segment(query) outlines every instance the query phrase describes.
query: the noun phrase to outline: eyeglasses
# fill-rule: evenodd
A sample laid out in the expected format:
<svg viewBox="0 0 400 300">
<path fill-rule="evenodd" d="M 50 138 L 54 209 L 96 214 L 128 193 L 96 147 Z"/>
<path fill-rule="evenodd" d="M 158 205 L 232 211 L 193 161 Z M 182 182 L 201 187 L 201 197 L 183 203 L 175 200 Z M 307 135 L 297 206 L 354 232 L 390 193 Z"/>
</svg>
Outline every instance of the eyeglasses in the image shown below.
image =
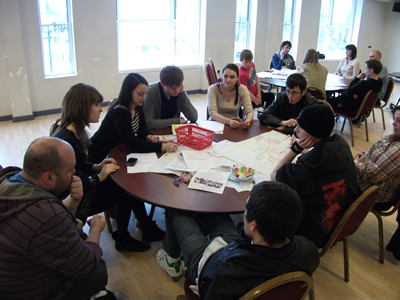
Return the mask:
<svg viewBox="0 0 400 300">
<path fill-rule="evenodd" d="M 293 95 L 293 96 L 297 96 L 301 94 L 301 92 L 295 91 L 291 91 L 287 89 L 286 88 L 286 93 L 288 96 Z"/>
</svg>

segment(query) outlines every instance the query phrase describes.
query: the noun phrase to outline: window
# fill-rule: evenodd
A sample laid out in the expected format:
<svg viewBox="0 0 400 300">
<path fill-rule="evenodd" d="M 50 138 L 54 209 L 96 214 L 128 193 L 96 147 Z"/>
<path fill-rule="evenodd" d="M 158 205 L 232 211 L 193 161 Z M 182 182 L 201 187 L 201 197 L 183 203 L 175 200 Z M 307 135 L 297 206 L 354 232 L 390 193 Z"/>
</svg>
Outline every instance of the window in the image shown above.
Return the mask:
<svg viewBox="0 0 400 300">
<path fill-rule="evenodd" d="M 293 41 L 294 28 L 295 6 L 295 0 L 285 0 L 284 20 L 283 29 L 283 34 L 282 41 Z"/>
<path fill-rule="evenodd" d="M 240 55 L 241 51 L 245 49 L 249 49 L 249 41 L 251 24 L 250 21 L 250 0 L 237 0 L 236 13 L 235 36 L 234 62 L 240 62 Z"/>
<path fill-rule="evenodd" d="M 326 59 L 337 59 L 345 56 L 344 51 L 346 45 L 351 43 L 352 39 L 353 27 L 354 22 L 356 1 L 354 0 L 321 0 L 321 7 L 320 22 L 318 38 L 318 44 L 317 48 L 320 53 L 325 54 Z"/>
<path fill-rule="evenodd" d="M 163 67 L 169 64 L 173 64 L 181 66 L 199 64 L 200 22 L 200 0 L 118 0 L 117 16 L 118 38 L 119 71 L 146 68 L 154 68 Z"/>
<path fill-rule="evenodd" d="M 45 78 L 58 76 L 75 75 L 76 73 L 73 32 L 72 17 L 72 9 L 70 0 L 38 0 L 39 16 L 43 62 Z"/>
</svg>

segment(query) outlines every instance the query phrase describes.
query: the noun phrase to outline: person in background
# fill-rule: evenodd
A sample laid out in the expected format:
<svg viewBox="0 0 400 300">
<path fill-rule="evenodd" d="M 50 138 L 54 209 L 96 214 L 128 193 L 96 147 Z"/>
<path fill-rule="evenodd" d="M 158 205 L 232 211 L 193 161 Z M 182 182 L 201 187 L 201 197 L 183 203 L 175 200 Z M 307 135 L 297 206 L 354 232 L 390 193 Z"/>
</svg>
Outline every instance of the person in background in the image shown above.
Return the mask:
<svg viewBox="0 0 400 300">
<path fill-rule="evenodd" d="M 325 66 L 321 65 L 318 61 L 318 53 L 313 49 L 307 49 L 304 55 L 303 64 L 297 67 L 297 73 L 302 74 L 305 78 L 307 82 L 307 87 L 315 87 L 321 90 L 325 95 L 325 87 L 328 74 L 328 70 Z"/>
<path fill-rule="evenodd" d="M 229 125 L 232 128 L 237 128 L 241 127 L 246 129 L 250 126 L 253 119 L 253 110 L 248 89 L 243 85 L 240 84 L 238 80 L 239 76 L 239 70 L 236 64 L 230 63 L 223 68 L 223 82 L 214 84 L 209 87 L 207 95 L 208 109 L 210 115 L 210 119 L 222 123 Z M 244 121 L 240 123 L 239 116 L 239 112 L 241 109 L 242 105 L 246 116 Z"/>
<path fill-rule="evenodd" d="M 303 236 L 293 236 L 301 219 L 302 211 L 301 201 L 295 191 L 284 184 L 268 181 L 263 181 L 254 186 L 246 202 L 243 219 L 244 225 L 244 231 L 249 238 L 242 239 L 230 216 L 226 214 L 199 214 L 171 209 L 167 209 L 165 214 L 166 222 L 166 233 L 163 243 L 164 249 L 160 249 L 157 253 L 157 263 L 176 281 L 182 274 L 182 253 L 187 267 L 188 274 L 194 284 L 190 287 L 202 299 L 238 299 L 254 287 L 277 276 L 294 271 L 303 271 L 311 275 L 319 265 L 319 258 L 316 246 Z"/>
<path fill-rule="evenodd" d="M 92 86 L 80 83 L 71 87 L 63 99 L 60 125 L 54 135 L 70 144 L 74 150 L 76 159 L 75 167 L 77 174 L 81 179 L 83 183 L 84 197 L 80 205 L 77 210 L 76 217 L 81 220 L 85 221 L 88 216 L 102 212 L 107 209 L 115 207 L 116 220 L 118 229 L 111 235 L 115 241 L 115 248 L 119 251 L 128 251 L 141 252 L 150 249 L 150 245 L 146 242 L 152 242 L 163 239 L 164 232 L 159 229 L 155 223 L 151 221 L 146 212 L 143 202 L 131 197 L 111 179 L 109 177 L 110 174 L 118 171 L 120 167 L 116 163 L 114 159 L 105 157 L 97 162 L 92 161 L 87 159 L 87 149 L 90 144 L 90 140 L 85 129 L 89 124 L 98 122 L 102 111 L 100 104 L 103 100 L 102 95 Z M 142 224 L 142 239 L 145 243 L 138 241 L 131 237 L 128 228 L 131 212 L 132 210 L 136 217 Z"/>
<path fill-rule="evenodd" d="M 118 98 L 112 102 L 106 115 L 101 125 L 91 139 L 91 143 L 88 148 L 89 152 L 89 161 L 96 163 L 101 162 L 117 144 L 124 143 L 127 145 L 132 153 L 161 152 L 175 152 L 179 145 L 172 143 L 157 143 L 156 136 L 151 134 L 146 125 L 145 117 L 143 113 L 143 106 L 147 101 L 148 82 L 143 76 L 137 73 L 130 73 L 124 78 Z"/>
<path fill-rule="evenodd" d="M 298 125 L 295 129 L 297 139 L 291 146 L 289 151 L 274 168 L 271 174 L 271 179 L 278 182 L 284 183 L 295 190 L 299 195 L 303 204 L 303 216 L 296 234 L 305 236 L 312 241 L 319 247 L 323 247 L 329 237 L 329 233 L 333 230 L 348 206 L 358 198 L 357 176 L 349 144 L 338 134 L 331 135 L 334 125 L 334 115 L 330 107 L 326 105 L 313 105 L 304 108 L 297 118 Z M 295 163 L 291 162 L 306 149 L 312 149 L 299 157 Z"/>
<path fill-rule="evenodd" d="M 336 107 L 345 109 L 354 110 L 358 109 L 360 106 L 367 93 L 371 90 L 376 93 L 379 93 L 382 88 L 382 80 L 378 76 L 382 68 L 382 64 L 376 60 L 367 60 L 365 68 L 365 73 L 360 73 L 357 77 L 353 79 L 349 85 L 348 89 L 341 96 L 328 99 L 327 102 L 329 102 L 334 109 Z"/>
<path fill-rule="evenodd" d="M 382 81 L 382 88 L 380 92 L 379 93 L 378 99 L 382 101 L 384 97 L 388 86 L 388 71 L 386 67 L 382 64 L 382 69 L 378 75 L 378 76 Z M 379 50 L 374 50 L 370 52 L 369 57 L 370 60 L 374 60 L 381 61 L 382 54 L 381 53 Z"/>
<path fill-rule="evenodd" d="M 22 170 L 15 167 L 4 168 L 0 173 L 0 265 L 1 299 L 87 299 L 96 294 L 107 285 L 107 271 L 104 261 L 100 258 L 103 254 L 99 244 L 100 234 L 105 227 L 105 221 L 104 217 L 96 215 L 88 222 L 90 226 L 89 235 L 84 240 L 75 228 L 76 222 L 74 215 L 81 201 L 83 194 L 82 182 L 79 177 L 74 175 L 75 171 L 75 156 L 73 148 L 67 143 L 57 138 L 44 137 L 34 140 L 30 145 L 25 153 Z M 69 194 L 63 201 L 57 198 L 67 189 Z"/>
<path fill-rule="evenodd" d="M 148 87 L 147 96 L 147 100 L 144 104 L 144 108 L 143 109 L 147 126 L 150 129 L 164 128 L 172 125 L 173 124 L 184 124 L 189 121 L 196 122 L 198 118 L 198 114 L 197 111 L 190 101 L 183 84 L 184 76 L 182 70 L 176 66 L 165 66 L 160 73 L 160 82 L 151 83 Z M 182 112 L 185 118 L 181 116 Z"/>
<path fill-rule="evenodd" d="M 344 77 L 344 78 L 352 80 L 358 76 L 360 72 L 360 64 L 358 60 L 356 59 L 357 55 L 357 49 L 355 45 L 351 44 L 350 44 L 345 47 L 346 51 L 346 57 L 341 60 L 334 74 Z"/>
<path fill-rule="evenodd" d="M 289 53 L 290 49 L 291 49 L 292 45 L 290 41 L 283 41 L 280 47 L 280 51 L 275 53 L 274 54 L 272 58 L 272 66 L 273 68 L 278 70 L 285 69 L 290 69 L 294 70 L 296 69 L 295 62 L 293 58 Z"/>
<path fill-rule="evenodd" d="M 247 87 L 248 88 L 253 107 L 262 104 L 266 108 L 271 104 L 274 99 L 274 93 L 265 93 L 261 90 L 259 78 L 257 75 L 255 65 L 253 62 L 253 53 L 249 50 L 246 49 L 241 52 L 240 56 L 239 77 L 239 83 Z"/>
<path fill-rule="evenodd" d="M 303 75 L 294 73 L 296 74 L 289 75 L 286 82 L 286 90 L 280 93 L 277 98 L 262 114 L 258 116 L 259 120 L 262 125 L 269 126 L 289 134 L 293 133 L 293 129 L 297 124 L 296 120 L 299 113 L 306 107 L 317 103 L 317 99 L 307 92 L 307 83 Z"/>
<path fill-rule="evenodd" d="M 354 157 L 356 164 L 358 185 L 362 192 L 374 185 L 378 185 L 380 189 L 380 193 L 376 203 L 383 203 L 397 201 L 399 197 L 400 187 L 400 107 L 398 106 L 393 109 L 393 134 L 385 136 L 379 140 L 366 152 L 357 153 Z M 400 214 L 398 211 L 397 221 L 399 225 L 385 249 L 391 251 L 396 259 L 400 261 Z"/>
</svg>

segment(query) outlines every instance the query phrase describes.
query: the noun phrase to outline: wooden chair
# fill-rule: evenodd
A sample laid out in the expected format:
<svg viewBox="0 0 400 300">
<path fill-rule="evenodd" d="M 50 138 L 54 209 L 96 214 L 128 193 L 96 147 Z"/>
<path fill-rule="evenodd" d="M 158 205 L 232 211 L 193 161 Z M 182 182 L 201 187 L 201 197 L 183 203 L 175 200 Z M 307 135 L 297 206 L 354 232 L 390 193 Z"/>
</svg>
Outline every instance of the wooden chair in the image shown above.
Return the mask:
<svg viewBox="0 0 400 300">
<path fill-rule="evenodd" d="M 373 206 L 379 194 L 380 190 L 378 186 L 372 186 L 367 190 L 360 196 L 349 206 L 340 220 L 332 232 L 328 241 L 327 241 L 319 255 L 321 257 L 338 242 L 343 240 L 344 271 L 344 281 L 349 283 L 349 259 L 347 237 L 355 233 Z"/>
<path fill-rule="evenodd" d="M 214 64 L 210 57 L 209 59 L 209 63 L 206 62 L 205 65 L 205 71 L 209 86 L 218 82 L 217 76 L 216 74 Z"/>
<path fill-rule="evenodd" d="M 254 299 L 261 300 L 281 300 L 292 299 L 290 300 L 304 299 L 308 294 L 310 300 L 314 300 L 313 278 L 306 273 L 301 271 L 297 271 L 284 274 L 271 279 L 259 285 L 251 290 L 238 299 L 241 300 L 250 300 Z M 190 277 L 186 276 L 184 284 L 185 296 L 178 296 L 176 300 L 181 299 L 196 300 L 200 299 L 189 287 L 192 283 Z"/>
<path fill-rule="evenodd" d="M 384 261 L 384 243 L 383 228 L 383 224 L 382 217 L 385 216 L 389 216 L 393 214 L 399 209 L 400 205 L 400 198 L 399 189 L 396 194 L 397 200 L 394 200 L 390 202 L 382 203 L 376 203 L 371 210 L 372 213 L 376 216 L 378 221 L 379 243 L 379 260 L 383 265 Z"/>
<path fill-rule="evenodd" d="M 389 77 L 387 88 L 386 92 L 382 100 L 378 99 L 377 100 L 374 106 L 374 108 L 377 108 L 381 110 L 382 120 L 383 124 L 383 128 L 384 130 L 386 129 L 385 125 L 385 121 L 383 108 L 389 103 L 389 98 L 391 97 L 394 87 L 394 79 L 391 77 Z M 373 119 L 374 123 L 375 122 L 375 118 L 374 109 L 372 109 Z"/>
<path fill-rule="evenodd" d="M 57 118 L 52 124 L 49 131 L 49 136 L 51 137 L 55 132 L 59 126 L 59 124 L 61 120 L 61 118 Z M 107 226 L 107 230 L 108 228 L 109 233 L 112 233 L 113 232 L 112 225 L 110 219 L 109 211 L 107 210 L 103 212 L 106 220 Z M 111 104 L 111 101 L 110 102 Z"/>
<path fill-rule="evenodd" d="M 354 139 L 352 121 L 357 119 L 360 117 L 364 118 L 366 135 L 366 140 L 369 141 L 368 131 L 368 127 L 367 118 L 373 107 L 378 97 L 378 93 L 374 93 L 371 89 L 366 95 L 363 100 L 360 106 L 357 110 L 348 110 L 336 107 L 334 109 L 334 113 L 338 116 L 343 116 L 345 119 L 342 126 L 341 132 L 343 132 L 344 127 L 346 122 L 346 119 L 349 120 L 351 137 L 352 146 L 354 147 Z"/>
<path fill-rule="evenodd" d="M 320 89 L 316 87 L 309 86 L 308 88 L 307 86 L 307 91 L 313 96 L 317 99 L 326 100 L 326 94 Z"/>
</svg>

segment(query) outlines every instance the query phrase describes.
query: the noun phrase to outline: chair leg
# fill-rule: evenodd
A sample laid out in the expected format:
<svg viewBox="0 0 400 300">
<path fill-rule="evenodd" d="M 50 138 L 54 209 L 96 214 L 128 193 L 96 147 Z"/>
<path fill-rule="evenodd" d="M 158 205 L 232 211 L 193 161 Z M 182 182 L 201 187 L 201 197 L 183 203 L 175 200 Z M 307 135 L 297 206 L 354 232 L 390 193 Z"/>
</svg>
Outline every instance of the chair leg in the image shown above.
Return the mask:
<svg viewBox="0 0 400 300">
<path fill-rule="evenodd" d="M 354 141 L 353 130 L 352 121 L 348 120 L 350 125 L 350 129 L 351 137 L 352 146 L 354 147 Z"/>
<path fill-rule="evenodd" d="M 104 213 L 106 221 L 107 226 L 109 233 L 112 233 L 113 231 L 112 226 L 108 212 L 108 210 L 105 210 Z"/>
<path fill-rule="evenodd" d="M 314 288 L 312 287 L 309 293 L 309 300 L 315 300 Z"/>
<path fill-rule="evenodd" d="M 366 141 L 369 141 L 368 128 L 367 117 L 364 117 L 366 136 Z"/>
<path fill-rule="evenodd" d="M 372 209 L 371 212 L 376 216 L 378 223 L 378 227 L 379 243 L 378 241 L 379 249 L 379 259 L 380 263 L 384 264 L 384 241 L 383 226 L 383 222 L 381 216 L 377 212 Z"/>
<path fill-rule="evenodd" d="M 345 282 L 349 282 L 349 262 L 348 245 L 347 239 L 346 236 L 343 240 L 343 247 L 344 265 L 344 280 Z"/>
<path fill-rule="evenodd" d="M 344 118 L 341 130 L 342 133 L 344 129 L 344 128 L 347 118 Z M 339 119 L 339 116 L 338 117 Z"/>
<path fill-rule="evenodd" d="M 380 108 L 382 116 L 383 127 L 384 131 L 386 128 L 385 123 L 384 112 L 382 108 Z"/>
<path fill-rule="evenodd" d="M 375 122 L 375 119 L 374 108 L 372 108 L 373 122 Z"/>
</svg>

